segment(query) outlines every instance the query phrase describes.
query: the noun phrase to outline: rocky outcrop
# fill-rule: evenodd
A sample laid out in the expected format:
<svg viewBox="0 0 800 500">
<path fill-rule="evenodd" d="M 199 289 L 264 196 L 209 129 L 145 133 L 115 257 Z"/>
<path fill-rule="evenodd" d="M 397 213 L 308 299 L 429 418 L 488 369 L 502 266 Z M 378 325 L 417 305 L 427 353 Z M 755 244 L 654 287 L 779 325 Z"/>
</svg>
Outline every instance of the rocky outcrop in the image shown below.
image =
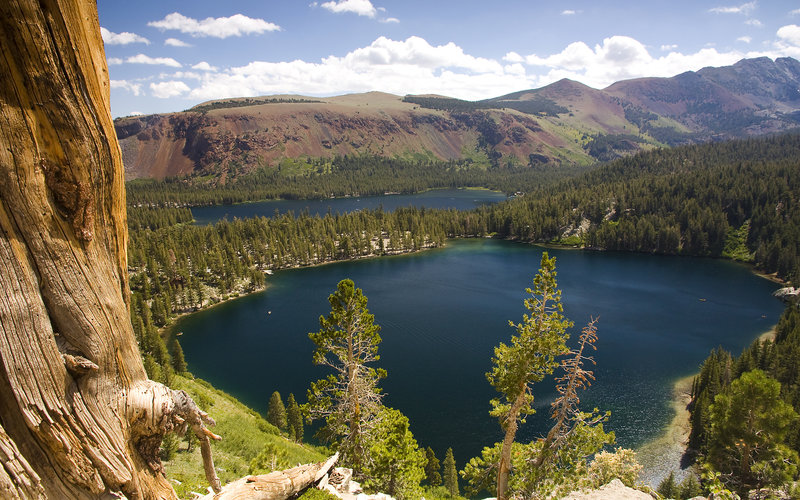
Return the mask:
<svg viewBox="0 0 800 500">
<path fill-rule="evenodd" d="M 786 303 L 797 302 L 800 297 L 800 288 L 788 287 L 784 287 L 774 292 L 772 295 Z"/>
<path fill-rule="evenodd" d="M 577 492 L 573 492 L 564 497 L 563 500 L 653 500 L 652 496 L 643 492 L 626 486 L 618 479 L 614 479 L 609 483 L 596 490 L 592 490 Z"/>
</svg>

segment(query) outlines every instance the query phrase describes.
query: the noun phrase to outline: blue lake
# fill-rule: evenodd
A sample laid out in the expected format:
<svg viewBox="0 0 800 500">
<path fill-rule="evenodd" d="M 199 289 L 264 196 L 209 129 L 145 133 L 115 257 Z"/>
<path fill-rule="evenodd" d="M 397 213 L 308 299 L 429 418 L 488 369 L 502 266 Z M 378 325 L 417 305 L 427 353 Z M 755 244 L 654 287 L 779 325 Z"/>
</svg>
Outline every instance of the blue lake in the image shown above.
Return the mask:
<svg viewBox="0 0 800 500">
<path fill-rule="evenodd" d="M 475 189 L 448 189 L 426 191 L 421 193 L 406 195 L 388 195 L 361 197 L 337 198 L 318 200 L 277 200 L 229 205 L 221 205 L 202 207 L 195 207 L 191 209 L 196 224 L 201 225 L 212 224 L 223 218 L 246 218 L 259 216 L 270 217 L 292 211 L 295 215 L 307 210 L 312 215 L 329 213 L 348 213 L 358 210 L 383 208 L 387 212 L 398 208 L 411 206 L 442 209 L 470 210 L 486 203 L 495 203 L 506 199 L 506 195 L 499 192 Z"/>
<path fill-rule="evenodd" d="M 432 447 L 441 458 L 447 447 L 453 447 L 458 466 L 500 438 L 499 424 L 488 415 L 489 401 L 495 394 L 483 375 L 489 370 L 493 347 L 513 334 L 507 320 L 520 321 L 524 310 L 522 301 L 538 266 L 543 248 L 497 240 L 462 240 L 449 242 L 446 248 L 411 255 L 381 258 L 277 272 L 267 280 L 269 289 L 183 318 L 177 325 L 190 371 L 265 413 L 269 395 L 277 389 L 285 399 L 291 391 L 303 402 L 309 383 L 328 374 L 311 362 L 314 347 L 306 333 L 318 330 L 318 317 L 329 312 L 327 298 L 340 279 L 352 278 L 369 298 L 369 308 L 382 328 L 379 365 L 388 370 L 385 403 L 407 414 L 419 444 Z M 672 382 L 695 372 L 710 350 L 720 345 L 736 353 L 776 323 L 784 306 L 770 295 L 778 286 L 753 274 L 748 267 L 730 261 L 623 253 L 548 250 L 556 259 L 566 316 L 575 322 L 573 338 L 591 317 L 599 317 L 596 382 L 582 399 L 582 407 L 613 411 L 608 427 L 616 432 L 618 444 L 632 448 L 658 436 L 671 417 L 669 402 Z M 517 439 L 526 440 L 546 432 L 549 405 L 555 396 L 551 382 L 534 387 L 536 413 L 521 429 Z"/>
</svg>

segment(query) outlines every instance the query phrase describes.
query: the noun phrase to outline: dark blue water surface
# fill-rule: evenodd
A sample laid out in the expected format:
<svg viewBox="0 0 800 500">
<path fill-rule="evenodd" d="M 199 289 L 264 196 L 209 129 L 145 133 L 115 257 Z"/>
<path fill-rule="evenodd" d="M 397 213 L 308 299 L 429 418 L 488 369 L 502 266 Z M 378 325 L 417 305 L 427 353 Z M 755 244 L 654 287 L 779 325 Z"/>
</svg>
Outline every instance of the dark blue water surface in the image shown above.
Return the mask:
<svg viewBox="0 0 800 500">
<path fill-rule="evenodd" d="M 389 195 L 311 200 L 272 200 L 260 202 L 202 207 L 195 207 L 191 209 L 196 224 L 201 225 L 212 224 L 222 219 L 245 218 L 258 216 L 271 217 L 276 213 L 281 214 L 291 211 L 297 215 L 306 210 L 312 215 L 323 215 L 330 211 L 332 213 L 348 213 L 358 210 L 383 208 L 387 213 L 398 208 L 411 206 L 441 209 L 469 210 L 486 203 L 495 203 L 506 199 L 506 195 L 500 192 L 478 189 L 447 189 L 445 190 L 434 190 L 408 195 Z"/>
<path fill-rule="evenodd" d="M 385 403 L 407 414 L 420 445 L 431 446 L 442 457 L 447 447 L 453 447 L 459 466 L 501 437 L 498 423 L 488 415 L 489 401 L 495 394 L 483 375 L 489 370 L 493 347 L 513 334 L 507 320 L 519 321 L 525 311 L 522 302 L 538 268 L 543 248 L 494 240 L 452 240 L 446 248 L 405 256 L 390 257 L 278 272 L 267 280 L 269 289 L 184 318 L 177 326 L 191 371 L 264 413 L 270 394 L 277 389 L 285 399 L 291 391 L 302 402 L 310 382 L 328 374 L 311 363 L 313 346 L 306 333 L 318 330 L 318 317 L 329 313 L 327 298 L 341 279 L 352 278 L 369 298 L 369 308 L 382 328 L 379 365 L 388 370 Z M 777 322 L 783 306 L 770 295 L 777 285 L 753 275 L 747 267 L 729 261 L 622 253 L 548 250 L 556 259 L 566 316 L 575 322 L 574 334 L 593 317 L 599 317 L 595 373 L 597 380 L 582 400 L 583 407 L 613 411 L 608 427 L 616 432 L 619 445 L 634 447 L 657 436 L 670 419 L 669 401 L 673 380 L 694 373 L 709 351 L 719 345 L 736 353 Z M 538 411 L 521 429 L 517 439 L 526 440 L 546 432 L 549 403 L 555 398 L 551 382 L 533 388 Z"/>
</svg>

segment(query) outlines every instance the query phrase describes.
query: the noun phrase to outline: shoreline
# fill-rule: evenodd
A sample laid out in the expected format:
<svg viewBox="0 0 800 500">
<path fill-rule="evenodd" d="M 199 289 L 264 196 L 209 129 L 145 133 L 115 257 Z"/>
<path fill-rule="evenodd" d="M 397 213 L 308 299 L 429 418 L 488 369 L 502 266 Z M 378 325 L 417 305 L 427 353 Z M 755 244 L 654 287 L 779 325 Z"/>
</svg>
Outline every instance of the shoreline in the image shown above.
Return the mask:
<svg viewBox="0 0 800 500">
<path fill-rule="evenodd" d="M 677 379 L 672 384 L 670 404 L 673 414 L 670 423 L 664 427 L 660 436 L 642 445 L 636 449 L 637 459 L 643 467 L 639 480 L 655 489 L 663 479 L 667 477 L 670 472 L 674 472 L 676 484 L 682 482 L 691 472 L 692 466 L 682 467 L 683 458 L 686 453 L 690 429 L 690 414 L 687 408 L 691 401 L 691 393 L 693 381 L 699 372 Z M 776 325 L 756 336 L 753 340 L 774 340 L 776 333 Z"/>
</svg>

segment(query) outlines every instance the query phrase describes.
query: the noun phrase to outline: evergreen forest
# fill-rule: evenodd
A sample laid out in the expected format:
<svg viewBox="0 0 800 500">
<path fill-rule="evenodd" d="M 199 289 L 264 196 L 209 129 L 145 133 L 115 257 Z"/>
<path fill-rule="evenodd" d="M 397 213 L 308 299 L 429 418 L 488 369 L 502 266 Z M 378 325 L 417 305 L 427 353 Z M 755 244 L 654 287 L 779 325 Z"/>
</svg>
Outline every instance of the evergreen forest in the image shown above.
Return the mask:
<svg viewBox="0 0 800 500">
<path fill-rule="evenodd" d="M 128 182 L 129 265 L 132 321 L 149 377 L 169 384 L 186 366 L 178 338 L 162 333 L 175 317 L 232 297 L 263 289 L 266 274 L 279 269 L 410 252 L 445 245 L 448 239 L 485 237 L 603 250 L 726 258 L 751 263 L 758 271 L 795 286 L 800 285 L 800 134 L 787 135 L 651 150 L 584 170 L 559 170 L 554 167 L 501 165 L 481 166 L 460 162 L 359 157 L 286 161 L 277 169 L 262 169 L 223 184 L 219 179 L 185 178 Z M 797 477 L 797 454 L 800 449 L 800 392 L 800 311 L 788 306 L 773 340 L 757 341 L 737 358 L 721 350 L 714 351 L 702 367 L 693 387 L 691 449 L 704 470 L 704 487 L 743 492 L 753 488 L 781 486 Z M 191 206 L 283 198 L 298 199 L 375 194 L 468 186 L 487 187 L 515 195 L 506 201 L 468 211 L 403 208 L 390 213 L 380 209 L 341 214 L 288 213 L 269 218 L 223 220 L 211 226 L 193 226 Z M 445 498 L 459 490 L 436 470 L 424 471 L 425 451 L 409 438 L 397 445 L 409 447 L 407 480 L 417 485 L 424 480 Z M 375 405 L 372 413 L 382 415 L 386 436 L 408 431 L 408 421 L 400 412 Z M 495 447 L 464 471 L 475 493 L 487 486 L 480 472 L 501 450 Z M 327 425 L 336 427 L 331 444 L 347 443 L 351 456 L 374 445 L 342 433 L 341 414 Z M 745 430 L 733 412 L 745 403 L 758 404 L 763 419 Z M 592 438 L 599 444 L 592 453 L 614 440 L 599 428 Z M 374 449 L 375 456 L 388 460 L 398 451 Z M 607 463 L 624 463 L 628 458 L 620 449 Z M 603 415 L 581 415 L 598 425 Z M 517 484 L 511 486 L 531 492 L 533 483 Z M 309 416 L 316 403 L 311 400 L 302 407 Z M 351 283 L 337 294 L 356 294 Z M 376 388 L 380 373 L 372 372 L 372 386 Z M 327 407 L 325 418 L 336 413 Z M 290 435 L 297 437 L 297 422 Z M 412 484 L 407 491 L 419 493 Z M 325 383 L 315 392 L 322 395 Z"/>
</svg>

